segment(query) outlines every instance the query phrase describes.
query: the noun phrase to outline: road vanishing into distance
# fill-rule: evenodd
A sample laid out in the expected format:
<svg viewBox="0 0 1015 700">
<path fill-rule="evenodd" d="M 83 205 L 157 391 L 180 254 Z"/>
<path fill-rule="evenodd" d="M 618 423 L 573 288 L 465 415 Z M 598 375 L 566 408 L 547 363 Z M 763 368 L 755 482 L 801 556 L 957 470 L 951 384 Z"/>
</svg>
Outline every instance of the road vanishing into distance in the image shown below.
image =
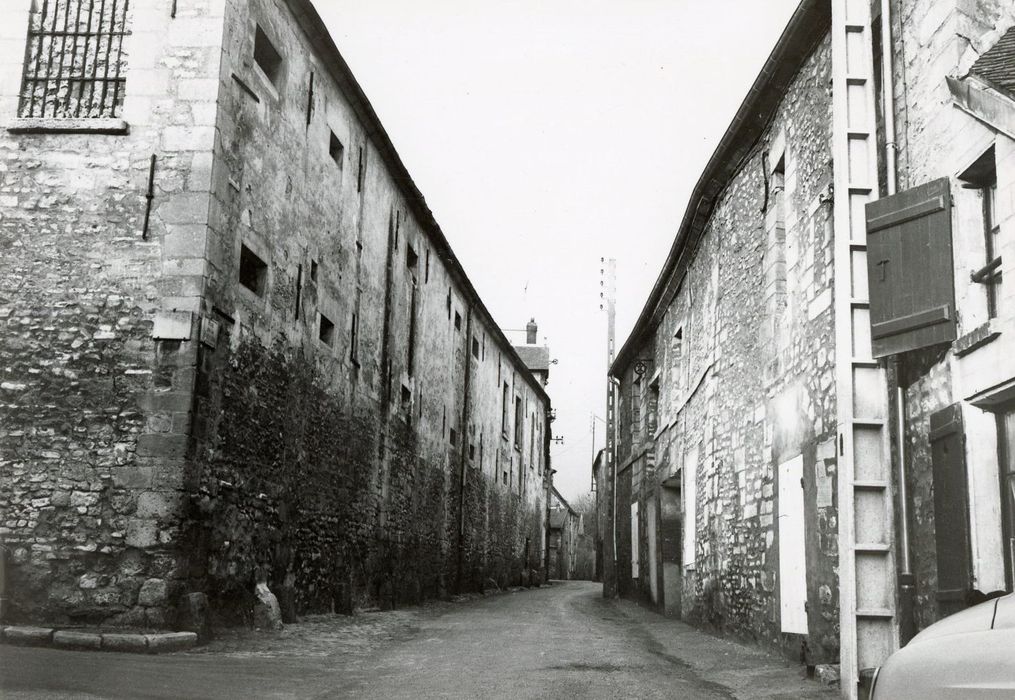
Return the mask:
<svg viewBox="0 0 1015 700">
<path fill-rule="evenodd" d="M 604 601 L 599 583 L 557 582 L 549 586 L 387 612 L 312 616 L 275 634 L 244 630 L 224 633 L 210 644 L 190 652 L 157 656 L 0 646 L 0 699 L 9 700 L 28 698 L 552 698 L 688 698 L 705 700 L 736 698 L 833 698 L 838 693 L 802 676 L 802 668 L 755 648 L 714 637 L 625 601 Z"/>
</svg>

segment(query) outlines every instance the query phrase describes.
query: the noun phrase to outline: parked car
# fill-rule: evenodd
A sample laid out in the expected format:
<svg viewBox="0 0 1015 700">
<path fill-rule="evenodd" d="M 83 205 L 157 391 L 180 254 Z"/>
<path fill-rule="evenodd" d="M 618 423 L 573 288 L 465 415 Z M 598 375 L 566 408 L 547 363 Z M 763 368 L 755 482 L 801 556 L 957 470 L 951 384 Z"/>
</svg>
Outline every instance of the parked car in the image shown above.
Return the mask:
<svg viewBox="0 0 1015 700">
<path fill-rule="evenodd" d="M 943 619 L 917 634 L 906 646 L 895 653 L 876 671 L 870 697 L 874 700 L 978 700 L 1015 698 L 1015 594 L 1008 594 L 979 604 Z"/>
</svg>

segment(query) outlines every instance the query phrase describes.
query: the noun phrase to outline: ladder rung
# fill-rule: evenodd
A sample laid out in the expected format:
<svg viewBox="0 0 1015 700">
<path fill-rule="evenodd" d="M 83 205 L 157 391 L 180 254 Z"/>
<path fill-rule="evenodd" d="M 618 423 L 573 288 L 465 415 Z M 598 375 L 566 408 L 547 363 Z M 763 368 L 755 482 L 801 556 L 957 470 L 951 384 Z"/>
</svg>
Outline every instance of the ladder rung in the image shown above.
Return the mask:
<svg viewBox="0 0 1015 700">
<path fill-rule="evenodd" d="M 856 490 L 886 490 L 888 487 L 888 482 L 881 480 L 854 480 L 853 487 Z"/>
<path fill-rule="evenodd" d="M 866 30 L 866 25 L 857 23 L 846 23 L 844 27 L 846 32 L 862 32 Z"/>
<path fill-rule="evenodd" d="M 868 308 L 871 302 L 867 299 L 863 299 L 855 298 L 850 300 L 850 305 L 855 308 Z"/>
<path fill-rule="evenodd" d="M 857 85 L 862 86 L 867 83 L 867 78 L 863 76 L 853 75 L 846 77 L 846 81 L 847 85 Z"/>
<path fill-rule="evenodd" d="M 848 129 L 846 134 L 850 137 L 855 138 L 860 138 L 867 139 L 870 135 L 869 130 L 863 129 Z"/>
<path fill-rule="evenodd" d="M 878 361 L 873 359 L 855 358 L 851 360 L 853 367 L 858 368 L 877 369 L 881 366 Z"/>
<path fill-rule="evenodd" d="M 882 543 L 859 543 L 854 546 L 854 550 L 858 552 L 869 553 L 888 553 L 890 550 L 890 545 Z"/>
<path fill-rule="evenodd" d="M 870 186 L 862 185 L 850 185 L 848 189 L 849 189 L 850 194 L 869 194 L 872 192 L 872 188 Z"/>
<path fill-rule="evenodd" d="M 854 427 L 880 428 L 884 427 L 884 421 L 880 419 L 867 419 L 857 418 L 852 421 Z"/>
<path fill-rule="evenodd" d="M 866 242 L 862 241 L 850 241 L 849 246 L 851 250 L 866 250 L 867 246 Z"/>
<path fill-rule="evenodd" d="M 867 618 L 890 619 L 895 616 L 892 610 L 885 608 L 867 608 L 865 609 L 857 609 L 856 613 L 856 617 L 861 618 Z"/>
</svg>

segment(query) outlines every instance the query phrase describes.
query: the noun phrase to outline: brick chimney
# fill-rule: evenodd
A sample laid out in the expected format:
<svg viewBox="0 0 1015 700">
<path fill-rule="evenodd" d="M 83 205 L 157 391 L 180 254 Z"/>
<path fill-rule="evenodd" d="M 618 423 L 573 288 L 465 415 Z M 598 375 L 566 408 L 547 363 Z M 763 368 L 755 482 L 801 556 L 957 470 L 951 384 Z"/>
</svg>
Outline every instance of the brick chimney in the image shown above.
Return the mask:
<svg viewBox="0 0 1015 700">
<path fill-rule="evenodd" d="M 530 345 L 535 345 L 537 342 L 538 327 L 533 317 L 526 326 L 526 343 Z"/>
</svg>

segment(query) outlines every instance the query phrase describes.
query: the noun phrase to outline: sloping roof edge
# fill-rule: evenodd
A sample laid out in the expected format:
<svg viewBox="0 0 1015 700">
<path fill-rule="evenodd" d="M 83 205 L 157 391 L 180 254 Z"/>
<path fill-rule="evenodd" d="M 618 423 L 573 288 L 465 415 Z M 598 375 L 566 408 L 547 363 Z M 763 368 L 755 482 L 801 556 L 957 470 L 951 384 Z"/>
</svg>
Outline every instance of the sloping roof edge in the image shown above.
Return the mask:
<svg viewBox="0 0 1015 700">
<path fill-rule="evenodd" d="M 796 73 L 829 29 L 831 22 L 831 3 L 827 0 L 802 0 L 795 11 L 700 176 L 690 197 L 677 234 L 653 288 L 631 332 L 608 371 L 614 377 L 621 376 L 646 336 L 655 329 L 669 301 L 677 292 L 690 261 L 687 252 L 692 251 L 714 209 L 718 198 L 739 168 L 742 160 L 765 131 L 771 116 L 775 113 Z"/>
<path fill-rule="evenodd" d="M 1005 134 L 1010 138 L 1015 139 L 1015 100 L 1006 92 L 999 91 L 986 81 L 972 75 L 962 79 L 946 76 L 946 82 L 956 107 L 988 125 L 990 127 Z"/>
<path fill-rule="evenodd" d="M 560 493 L 556 488 L 557 487 L 551 485 L 551 491 L 553 495 L 563 507 L 573 515 L 578 515 L 577 511 L 575 511 L 567 501 Z"/>
<path fill-rule="evenodd" d="M 347 97 L 366 130 L 420 223 L 431 239 L 439 255 L 471 304 L 485 318 L 491 333 L 533 390 L 550 405 L 550 398 L 539 381 L 528 369 L 494 319 L 471 282 L 428 206 L 423 195 L 414 182 L 370 102 L 335 43 L 311 0 L 285 0 L 300 26 L 328 68 L 343 94 Z"/>
</svg>

